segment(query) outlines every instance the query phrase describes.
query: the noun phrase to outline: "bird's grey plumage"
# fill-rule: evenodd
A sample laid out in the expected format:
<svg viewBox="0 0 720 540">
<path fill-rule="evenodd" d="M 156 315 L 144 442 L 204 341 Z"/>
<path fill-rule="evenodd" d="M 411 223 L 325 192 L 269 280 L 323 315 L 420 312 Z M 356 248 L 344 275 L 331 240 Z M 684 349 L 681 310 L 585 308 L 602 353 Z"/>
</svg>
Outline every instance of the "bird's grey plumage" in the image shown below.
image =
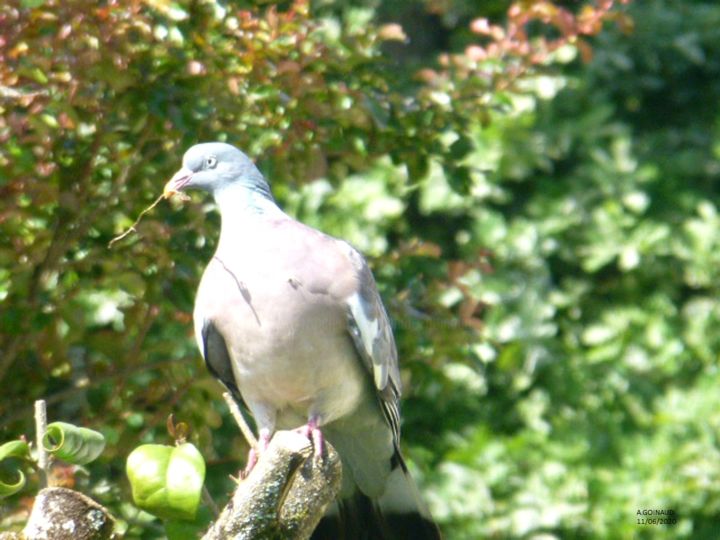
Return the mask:
<svg viewBox="0 0 720 540">
<path fill-rule="evenodd" d="M 406 532 L 416 538 L 438 538 L 437 531 L 417 498 L 399 452 L 399 399 L 401 388 L 396 349 L 391 326 L 370 270 L 362 256 L 347 243 L 324 234 L 289 217 L 276 204 L 261 173 L 243 153 L 226 143 L 203 143 L 187 150 L 182 167 L 166 186 L 166 192 L 195 188 L 211 192 L 221 212 L 222 226 L 218 246 L 201 279 L 196 298 L 194 320 L 197 341 L 209 369 L 252 411 L 259 428 L 267 433 L 315 422 L 327 439 L 336 447 L 343 461 L 343 487 L 336 517 L 347 518 L 347 507 L 361 508 L 358 497 L 368 497 L 370 509 L 390 508 L 393 514 L 416 515 L 423 528 L 414 528 L 412 519 L 401 534 L 394 532 L 380 519 L 373 535 L 365 536 L 340 528 L 331 529 L 330 537 L 404 538 Z"/>
</svg>

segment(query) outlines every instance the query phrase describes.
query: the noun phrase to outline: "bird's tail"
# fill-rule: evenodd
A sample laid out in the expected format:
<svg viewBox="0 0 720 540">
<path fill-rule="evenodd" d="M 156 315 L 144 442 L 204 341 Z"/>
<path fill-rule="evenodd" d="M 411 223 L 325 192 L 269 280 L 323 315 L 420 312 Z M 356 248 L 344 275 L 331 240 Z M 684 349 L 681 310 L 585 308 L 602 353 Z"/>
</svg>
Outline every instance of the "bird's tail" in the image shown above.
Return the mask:
<svg viewBox="0 0 720 540">
<path fill-rule="evenodd" d="M 421 499 L 417 488 L 402 460 L 388 478 L 386 492 L 378 499 L 371 499 L 357 490 L 352 496 L 338 500 L 322 519 L 312 536 L 312 540 L 440 540 L 440 532 Z"/>
</svg>

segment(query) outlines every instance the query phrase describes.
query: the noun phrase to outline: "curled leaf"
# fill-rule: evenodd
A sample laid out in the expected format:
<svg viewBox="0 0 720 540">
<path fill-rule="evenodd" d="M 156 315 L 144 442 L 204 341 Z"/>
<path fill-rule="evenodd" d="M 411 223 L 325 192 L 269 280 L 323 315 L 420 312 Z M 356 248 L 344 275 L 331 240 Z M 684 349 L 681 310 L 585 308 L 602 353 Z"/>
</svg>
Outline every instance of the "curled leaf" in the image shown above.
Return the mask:
<svg viewBox="0 0 720 540">
<path fill-rule="evenodd" d="M 175 423 L 175 419 L 174 414 L 171 413 L 168 417 L 166 424 L 167 429 L 169 434 L 177 443 L 181 444 L 186 442 L 188 435 L 189 431 L 189 427 L 187 423 L 183 422 Z"/>
<path fill-rule="evenodd" d="M 161 518 L 190 520 L 194 519 L 200 500 L 205 474 L 205 462 L 196 447 L 190 443 L 185 443 L 178 446 L 170 446 L 153 444 L 143 445 L 137 448 L 127 457 L 126 470 L 131 486 L 134 501 L 137 506 Z"/>
<path fill-rule="evenodd" d="M 12 458 L 27 459 L 30 457 L 29 446 L 25 441 L 19 440 L 4 443 L 0 448 L 0 462 L 7 458 Z M 7 483 L 0 480 L 0 498 L 11 496 L 21 490 L 25 485 L 26 481 L 24 473 L 17 469 L 18 479 L 15 483 Z"/>
<path fill-rule="evenodd" d="M 0 446 L 0 461 L 4 460 L 5 458 L 12 457 L 23 459 L 29 459 L 30 455 L 29 445 L 26 441 L 20 440 L 16 440 L 5 443 Z"/>
<path fill-rule="evenodd" d="M 0 480 L 0 498 L 8 497 L 18 492 L 25 486 L 26 482 L 25 476 L 23 472 L 18 469 L 18 478 L 17 482 L 13 483 L 7 483 Z"/>
<path fill-rule="evenodd" d="M 84 465 L 93 461 L 101 454 L 105 446 L 105 440 L 103 435 L 96 431 L 63 422 L 55 422 L 48 425 L 42 443 L 46 451 L 67 462 L 73 464 Z"/>
</svg>

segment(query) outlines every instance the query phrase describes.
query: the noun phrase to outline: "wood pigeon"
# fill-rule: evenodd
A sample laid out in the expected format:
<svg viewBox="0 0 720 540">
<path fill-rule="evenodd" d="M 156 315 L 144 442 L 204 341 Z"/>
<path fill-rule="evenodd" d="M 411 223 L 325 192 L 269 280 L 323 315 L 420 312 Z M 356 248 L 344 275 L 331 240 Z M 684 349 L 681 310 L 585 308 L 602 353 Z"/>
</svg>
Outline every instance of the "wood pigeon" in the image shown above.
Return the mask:
<svg viewBox="0 0 720 540">
<path fill-rule="evenodd" d="M 221 215 L 221 230 L 217 250 L 204 271 L 195 299 L 194 324 L 197 342 L 209 370 L 250 410 L 257 422 L 262 450 L 275 430 L 302 427 L 313 442 L 315 453 L 322 452 L 323 436 L 337 449 L 343 464 L 343 485 L 339 499 L 320 523 L 312 538 L 423 539 L 441 538 L 437 528 L 421 500 L 400 453 L 399 400 L 401 387 L 396 348 L 389 319 L 366 261 L 352 246 L 292 219 L 278 207 L 262 174 L 245 154 L 229 144 L 214 142 L 194 145 L 184 154 L 182 167 L 165 186 L 166 195 L 193 188 L 207 191 L 213 196 Z"/>
</svg>

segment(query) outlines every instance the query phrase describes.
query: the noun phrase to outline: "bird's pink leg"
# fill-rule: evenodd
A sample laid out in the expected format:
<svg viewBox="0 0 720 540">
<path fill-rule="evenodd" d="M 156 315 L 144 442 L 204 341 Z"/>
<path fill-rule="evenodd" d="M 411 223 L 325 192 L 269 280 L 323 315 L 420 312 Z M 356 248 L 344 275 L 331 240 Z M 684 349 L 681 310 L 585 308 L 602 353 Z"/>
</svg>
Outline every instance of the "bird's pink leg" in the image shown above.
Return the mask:
<svg viewBox="0 0 720 540">
<path fill-rule="evenodd" d="M 322 460 L 324 456 L 324 437 L 318 425 L 318 417 L 314 415 L 309 419 L 307 424 L 299 428 L 299 432 L 309 439 L 312 443 L 314 458 L 315 462 Z"/>
<path fill-rule="evenodd" d="M 249 449 L 248 457 L 245 469 L 241 473 L 241 478 L 246 478 L 257 463 L 260 456 L 268 447 L 271 436 L 270 430 L 266 428 L 260 429 L 257 447 Z"/>
</svg>

